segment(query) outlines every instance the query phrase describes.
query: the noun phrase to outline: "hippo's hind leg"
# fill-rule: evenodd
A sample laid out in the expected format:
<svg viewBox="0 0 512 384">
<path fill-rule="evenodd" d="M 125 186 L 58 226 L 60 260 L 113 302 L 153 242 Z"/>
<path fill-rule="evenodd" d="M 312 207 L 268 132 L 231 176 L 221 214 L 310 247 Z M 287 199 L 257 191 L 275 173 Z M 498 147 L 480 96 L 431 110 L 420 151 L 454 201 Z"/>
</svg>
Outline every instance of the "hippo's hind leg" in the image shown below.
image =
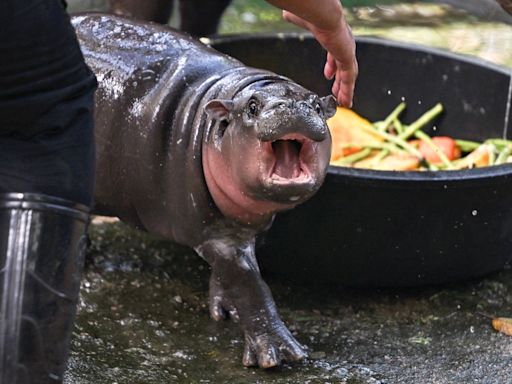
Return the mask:
<svg viewBox="0 0 512 384">
<path fill-rule="evenodd" d="M 231 2 L 231 0 L 211 0 L 207 1 L 197 0 L 180 0 L 180 18 L 181 20 L 180 29 L 189 33 L 195 36 L 207 36 L 218 33 L 217 31 L 222 14 Z"/>
<path fill-rule="evenodd" d="M 295 339 L 280 318 L 274 301 L 268 287 L 262 278 L 256 261 L 254 249 L 254 241 L 247 243 L 235 245 L 219 240 L 211 240 L 196 249 L 200 255 L 208 261 L 212 268 L 212 273 L 210 281 L 210 310 L 212 317 L 216 320 L 226 319 L 229 315 L 232 319 L 240 324 L 245 336 L 245 348 L 243 358 L 243 364 L 247 366 L 259 366 L 263 368 L 270 368 L 278 365 L 283 361 L 291 362 L 301 360 L 307 356 L 305 350 Z"/>
</svg>

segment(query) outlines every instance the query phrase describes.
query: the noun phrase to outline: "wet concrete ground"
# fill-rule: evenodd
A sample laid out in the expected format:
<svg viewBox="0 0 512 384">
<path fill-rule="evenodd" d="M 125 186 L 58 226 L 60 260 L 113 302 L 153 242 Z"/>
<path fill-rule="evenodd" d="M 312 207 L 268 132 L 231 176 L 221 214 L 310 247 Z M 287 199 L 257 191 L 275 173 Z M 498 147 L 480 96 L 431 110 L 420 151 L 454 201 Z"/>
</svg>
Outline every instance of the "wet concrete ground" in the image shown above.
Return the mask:
<svg viewBox="0 0 512 384">
<path fill-rule="evenodd" d="M 268 371 L 244 368 L 240 363 L 243 347 L 242 338 L 237 326 L 229 321 L 216 323 L 208 317 L 207 301 L 208 266 L 190 250 L 161 239 L 133 230 L 120 223 L 104 223 L 92 225 L 88 261 L 82 287 L 82 298 L 72 344 L 72 354 L 66 383 L 84 384 L 239 383 L 478 383 L 512 383 L 512 338 L 493 330 L 488 319 L 480 314 L 512 316 L 512 271 L 508 270 L 481 279 L 449 286 L 402 290 L 366 290 L 328 286 L 314 280 L 307 286 L 282 281 L 275 277 L 267 277 L 283 318 L 300 341 L 309 347 L 310 359 L 303 363 Z"/>
</svg>

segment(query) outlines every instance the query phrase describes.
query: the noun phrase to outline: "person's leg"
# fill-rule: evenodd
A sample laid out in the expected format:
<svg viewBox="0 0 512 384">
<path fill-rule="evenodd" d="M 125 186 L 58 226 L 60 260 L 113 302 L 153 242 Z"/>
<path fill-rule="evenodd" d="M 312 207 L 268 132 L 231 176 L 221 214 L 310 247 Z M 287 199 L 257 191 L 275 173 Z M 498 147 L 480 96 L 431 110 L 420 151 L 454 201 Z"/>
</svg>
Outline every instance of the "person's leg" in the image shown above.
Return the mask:
<svg viewBox="0 0 512 384">
<path fill-rule="evenodd" d="M 0 4 L 0 192 L 34 192 L 47 194 L 89 205 L 92 199 L 94 176 L 93 98 L 96 82 L 93 75 L 85 64 L 73 29 L 59 0 L 3 0 Z"/>
<path fill-rule="evenodd" d="M 207 36 L 216 34 L 222 14 L 229 5 L 232 0 L 211 0 L 207 1 L 191 0 L 180 0 L 180 29 L 189 33 L 195 36 Z"/>
<path fill-rule="evenodd" d="M 135 18 L 141 20 L 152 21 L 163 24 L 167 24 L 172 14 L 174 4 L 174 0 L 108 0 L 109 8 L 109 12 L 116 14 Z"/>
<path fill-rule="evenodd" d="M 0 5 L 0 384 L 34 384 L 61 383 L 67 359 L 69 340 L 75 315 L 82 266 L 85 235 L 94 183 L 93 96 L 96 84 L 95 78 L 85 64 L 68 17 L 61 2 L 57 0 L 1 0 Z"/>
<path fill-rule="evenodd" d="M 86 240 L 85 231 L 88 221 L 88 207 L 40 194 L 0 194 L 0 384 L 57 384 L 62 382 L 68 355 L 69 343 L 77 304 Z"/>
</svg>

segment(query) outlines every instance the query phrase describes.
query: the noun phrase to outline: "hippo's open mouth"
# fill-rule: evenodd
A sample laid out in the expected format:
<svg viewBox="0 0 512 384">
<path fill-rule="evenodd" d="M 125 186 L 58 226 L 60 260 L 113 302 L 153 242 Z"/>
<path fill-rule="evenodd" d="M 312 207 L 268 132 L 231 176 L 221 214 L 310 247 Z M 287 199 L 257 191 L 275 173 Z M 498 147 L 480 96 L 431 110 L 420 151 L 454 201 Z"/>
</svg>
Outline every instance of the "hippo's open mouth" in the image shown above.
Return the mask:
<svg viewBox="0 0 512 384">
<path fill-rule="evenodd" d="M 312 141 L 304 136 L 298 135 L 287 135 L 279 139 L 269 143 L 269 150 L 273 152 L 274 161 L 270 171 L 270 178 L 272 182 L 283 183 L 296 183 L 309 182 L 311 178 L 311 174 L 306 162 L 309 152 L 311 151 Z"/>
</svg>

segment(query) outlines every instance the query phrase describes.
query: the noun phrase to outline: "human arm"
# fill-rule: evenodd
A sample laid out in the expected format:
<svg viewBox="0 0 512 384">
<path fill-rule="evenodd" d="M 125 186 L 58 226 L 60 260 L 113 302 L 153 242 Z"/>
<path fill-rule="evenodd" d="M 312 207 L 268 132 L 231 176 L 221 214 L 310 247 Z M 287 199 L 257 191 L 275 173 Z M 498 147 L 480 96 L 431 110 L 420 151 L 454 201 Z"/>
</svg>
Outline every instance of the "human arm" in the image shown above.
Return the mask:
<svg viewBox="0 0 512 384">
<path fill-rule="evenodd" d="M 497 0 L 498 2 L 505 11 L 512 15 L 512 0 Z"/>
<path fill-rule="evenodd" d="M 340 104 L 348 107 L 352 106 L 352 99 L 358 71 L 358 67 L 355 55 L 355 43 L 349 27 L 343 14 L 343 9 L 339 0 L 265 0 L 269 3 L 283 10 L 283 16 L 285 20 L 308 30 L 314 35 L 317 40 L 328 52 L 324 72 L 325 77 L 329 79 L 335 77 L 332 91 Z"/>
</svg>

